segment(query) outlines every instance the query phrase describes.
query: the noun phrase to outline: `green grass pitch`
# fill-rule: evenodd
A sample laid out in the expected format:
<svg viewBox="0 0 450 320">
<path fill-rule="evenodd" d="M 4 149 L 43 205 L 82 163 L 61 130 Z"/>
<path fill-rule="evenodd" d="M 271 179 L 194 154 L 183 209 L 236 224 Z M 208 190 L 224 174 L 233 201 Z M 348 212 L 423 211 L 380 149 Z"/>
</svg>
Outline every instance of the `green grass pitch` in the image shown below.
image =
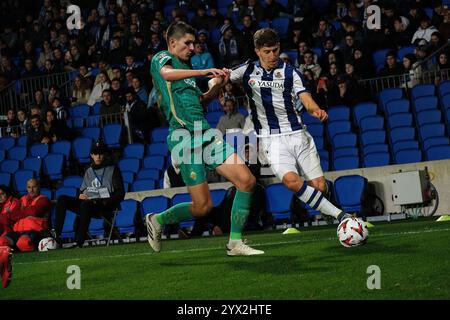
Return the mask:
<svg viewBox="0 0 450 320">
<path fill-rule="evenodd" d="M 343 248 L 336 239 L 336 226 L 302 228 L 300 234 L 282 235 L 280 230 L 273 232 L 250 233 L 245 236 L 253 246 L 265 250 L 266 255 L 249 257 L 227 257 L 225 248 L 227 237 L 212 237 L 183 240 L 163 241 L 163 251 L 158 254 L 153 253 L 147 243 L 140 243 L 31 253 L 13 255 L 13 281 L 7 289 L 0 289 L 0 299 L 213 299 L 450 299 L 450 222 L 436 223 L 434 218 L 376 224 L 370 231 L 369 242 L 363 247 Z M 67 268 L 71 265 L 78 265 L 81 271 L 81 290 L 68 290 L 66 283 L 68 277 Z M 368 290 L 366 281 L 372 274 L 367 272 L 367 267 L 377 265 L 381 271 L 381 289 Z"/>
</svg>

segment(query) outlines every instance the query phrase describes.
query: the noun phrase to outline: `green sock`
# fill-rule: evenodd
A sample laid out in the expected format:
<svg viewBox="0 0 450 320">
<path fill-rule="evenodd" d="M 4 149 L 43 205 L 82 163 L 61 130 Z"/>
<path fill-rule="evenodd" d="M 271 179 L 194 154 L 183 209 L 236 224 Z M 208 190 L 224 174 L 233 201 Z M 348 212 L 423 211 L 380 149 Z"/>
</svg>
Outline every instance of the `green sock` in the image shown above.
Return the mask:
<svg viewBox="0 0 450 320">
<path fill-rule="evenodd" d="M 192 216 L 189 210 L 189 207 L 190 203 L 180 203 L 176 205 L 163 212 L 156 215 L 156 219 L 161 225 L 176 224 L 176 223 L 190 219 L 192 219 Z"/>
<path fill-rule="evenodd" d="M 230 240 L 240 240 L 242 237 L 242 231 L 246 223 L 249 213 L 251 205 L 252 198 L 253 192 L 245 192 L 237 190 L 235 196 L 233 204 L 231 211 L 231 219 Z"/>
</svg>

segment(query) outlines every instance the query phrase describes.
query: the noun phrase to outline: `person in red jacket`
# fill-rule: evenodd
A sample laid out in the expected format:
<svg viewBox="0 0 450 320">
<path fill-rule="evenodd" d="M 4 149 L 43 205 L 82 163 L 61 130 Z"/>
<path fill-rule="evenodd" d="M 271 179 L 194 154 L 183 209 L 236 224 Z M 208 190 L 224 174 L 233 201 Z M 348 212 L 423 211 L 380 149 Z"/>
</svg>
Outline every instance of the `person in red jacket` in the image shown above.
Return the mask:
<svg viewBox="0 0 450 320">
<path fill-rule="evenodd" d="M 2 283 L 2 287 L 5 288 L 9 285 L 12 277 L 12 262 L 11 264 L 12 255 L 10 245 L 8 241 L 2 236 L 12 231 L 11 226 L 11 215 L 17 215 L 20 211 L 20 204 L 19 200 L 13 197 L 11 192 L 9 188 L 4 185 L 0 185 L 0 275 Z"/>
<path fill-rule="evenodd" d="M 34 251 L 42 237 L 48 230 L 48 222 L 51 205 L 50 200 L 44 195 L 40 195 L 40 183 L 35 179 L 30 179 L 27 183 L 27 188 L 28 194 L 23 196 L 20 200 L 19 205 L 19 209 L 14 211 L 9 214 L 9 218 L 10 224 L 8 232 L 0 238 L 0 245 L 8 245 L 11 247 L 16 247 L 19 251 L 24 252 Z"/>
</svg>

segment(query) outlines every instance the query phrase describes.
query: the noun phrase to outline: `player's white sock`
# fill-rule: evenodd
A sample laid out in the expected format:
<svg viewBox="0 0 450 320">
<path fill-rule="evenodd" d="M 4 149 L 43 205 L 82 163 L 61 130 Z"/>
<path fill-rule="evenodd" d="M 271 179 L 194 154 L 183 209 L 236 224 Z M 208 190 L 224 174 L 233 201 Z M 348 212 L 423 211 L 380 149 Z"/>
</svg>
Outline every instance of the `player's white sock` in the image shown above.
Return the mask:
<svg viewBox="0 0 450 320">
<path fill-rule="evenodd" d="M 317 210 L 324 214 L 332 216 L 336 219 L 342 210 L 336 207 L 324 197 L 324 195 L 318 190 L 309 186 L 305 181 L 300 190 L 296 194 L 298 198 L 313 210 Z"/>
</svg>

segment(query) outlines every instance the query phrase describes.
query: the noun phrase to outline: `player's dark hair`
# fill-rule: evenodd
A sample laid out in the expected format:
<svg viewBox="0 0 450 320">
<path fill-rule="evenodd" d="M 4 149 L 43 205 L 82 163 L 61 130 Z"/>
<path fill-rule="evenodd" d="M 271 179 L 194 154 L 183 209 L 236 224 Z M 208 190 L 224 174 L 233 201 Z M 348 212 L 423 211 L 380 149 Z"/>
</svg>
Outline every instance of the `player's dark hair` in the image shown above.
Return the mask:
<svg viewBox="0 0 450 320">
<path fill-rule="evenodd" d="M 174 22 L 170 24 L 167 30 L 167 41 L 168 43 L 169 39 L 174 38 L 178 40 L 186 34 L 191 34 L 195 36 L 197 32 L 197 30 L 188 24 L 182 21 L 177 21 L 179 22 Z"/>
<path fill-rule="evenodd" d="M 268 28 L 264 28 L 255 32 L 254 37 L 254 44 L 255 48 L 259 49 L 263 47 L 269 47 L 276 46 L 280 41 L 278 35 L 275 30 Z"/>
</svg>

